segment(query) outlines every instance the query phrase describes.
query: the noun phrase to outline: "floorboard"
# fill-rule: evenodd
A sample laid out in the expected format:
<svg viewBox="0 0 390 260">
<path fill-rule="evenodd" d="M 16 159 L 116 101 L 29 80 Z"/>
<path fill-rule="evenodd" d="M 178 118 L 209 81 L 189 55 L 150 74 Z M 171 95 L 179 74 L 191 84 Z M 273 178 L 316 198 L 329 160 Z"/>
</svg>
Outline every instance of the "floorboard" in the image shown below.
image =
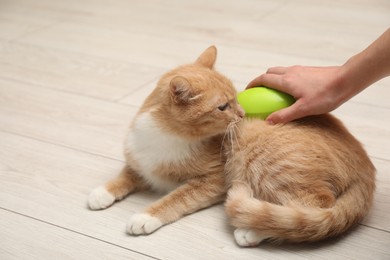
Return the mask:
<svg viewBox="0 0 390 260">
<path fill-rule="evenodd" d="M 234 259 L 390 259 L 390 176 L 387 171 L 390 167 L 390 77 L 379 81 L 333 112 L 363 144 L 377 169 L 377 187 L 373 207 L 369 214 L 357 227 L 341 237 L 313 244 L 291 245 L 273 245 L 265 243 L 256 248 L 238 248 L 221 204 L 188 216 L 148 236 L 133 237 L 125 234 L 126 219 L 157 199 L 160 195 L 149 193 L 134 194 L 104 211 L 91 211 L 87 209 L 86 198 L 91 189 L 117 175 L 123 165 L 122 144 L 128 126 L 143 101 L 152 90 L 163 73 L 179 65 L 193 62 L 204 49 L 215 44 L 218 49 L 217 70 L 229 77 L 240 92 L 248 82 L 273 66 L 305 65 L 322 66 L 341 65 L 350 57 L 363 49 L 387 29 L 390 23 L 390 2 L 385 0 L 341 0 L 337 1 L 283 0 L 150 1 L 138 0 L 67 0 L 1 0 L 0 8 L 0 259 Z"/>
</svg>

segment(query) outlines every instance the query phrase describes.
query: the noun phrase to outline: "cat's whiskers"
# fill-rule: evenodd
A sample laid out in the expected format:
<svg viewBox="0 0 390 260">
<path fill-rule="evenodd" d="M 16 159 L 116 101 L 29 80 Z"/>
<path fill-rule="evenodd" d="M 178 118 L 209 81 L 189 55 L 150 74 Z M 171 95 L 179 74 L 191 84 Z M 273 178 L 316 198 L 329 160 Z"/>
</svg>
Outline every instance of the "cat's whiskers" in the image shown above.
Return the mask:
<svg viewBox="0 0 390 260">
<path fill-rule="evenodd" d="M 241 135 L 241 130 L 239 126 L 238 125 L 239 122 L 241 122 L 241 119 L 237 119 L 235 122 L 235 127 L 239 135 Z"/>
<path fill-rule="evenodd" d="M 233 153 L 235 149 L 234 148 L 235 142 L 237 145 L 239 150 L 241 150 L 241 148 L 239 144 L 237 135 L 236 130 L 236 128 L 238 132 L 239 130 L 239 129 L 237 125 L 240 121 L 241 120 L 232 120 L 229 124 L 227 130 L 230 143 L 231 152 Z"/>
<path fill-rule="evenodd" d="M 233 130 L 233 125 L 229 127 L 229 132 L 228 130 L 229 136 L 228 134 L 229 138 L 230 145 L 231 151 L 232 154 L 234 150 L 234 145 L 233 134 L 234 128 Z"/>
<path fill-rule="evenodd" d="M 230 125 L 229 123 L 228 127 L 227 127 L 222 140 L 220 150 L 220 159 L 222 162 L 222 154 L 224 150 L 224 144 L 226 136 L 230 135 L 228 134 L 229 130 L 229 125 Z"/>
<path fill-rule="evenodd" d="M 237 135 L 236 131 L 236 129 L 240 135 L 240 130 L 238 126 L 237 125 L 241 120 L 242 119 L 238 119 L 230 121 L 227 127 L 223 137 L 222 139 L 220 151 L 220 158 L 222 161 L 222 155 L 224 151 L 224 145 L 226 138 L 228 138 L 227 142 L 228 142 L 227 148 L 228 146 L 230 149 L 230 153 L 232 153 L 234 152 L 234 148 L 235 142 L 237 145 L 239 150 L 241 150 L 241 148 L 239 144 Z"/>
<path fill-rule="evenodd" d="M 237 127 L 237 123 L 240 121 L 235 121 L 232 125 L 232 142 L 235 142 L 237 144 L 238 150 L 242 150 L 241 149 L 238 139 L 237 132 L 235 131 L 240 131 L 238 125 Z"/>
</svg>

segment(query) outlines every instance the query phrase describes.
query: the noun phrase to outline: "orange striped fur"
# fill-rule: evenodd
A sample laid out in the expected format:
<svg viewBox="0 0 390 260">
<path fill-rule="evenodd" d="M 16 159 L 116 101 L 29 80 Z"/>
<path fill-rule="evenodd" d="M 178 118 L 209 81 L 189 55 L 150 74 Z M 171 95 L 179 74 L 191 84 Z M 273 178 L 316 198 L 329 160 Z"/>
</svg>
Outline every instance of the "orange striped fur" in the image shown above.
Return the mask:
<svg viewBox="0 0 390 260">
<path fill-rule="evenodd" d="M 361 145 L 347 130 L 340 121 L 330 115 L 308 117 L 285 125 L 270 125 L 261 120 L 251 119 L 244 120 L 236 126 L 236 139 L 231 143 L 226 145 L 228 160 L 226 165 L 227 181 L 230 185 L 228 196 L 225 206 L 233 226 L 237 228 L 235 235 L 237 243 L 243 246 L 253 246 L 266 239 L 278 242 L 284 241 L 295 242 L 316 241 L 341 234 L 361 220 L 367 213 L 372 202 L 375 185 L 375 169 Z"/>
</svg>

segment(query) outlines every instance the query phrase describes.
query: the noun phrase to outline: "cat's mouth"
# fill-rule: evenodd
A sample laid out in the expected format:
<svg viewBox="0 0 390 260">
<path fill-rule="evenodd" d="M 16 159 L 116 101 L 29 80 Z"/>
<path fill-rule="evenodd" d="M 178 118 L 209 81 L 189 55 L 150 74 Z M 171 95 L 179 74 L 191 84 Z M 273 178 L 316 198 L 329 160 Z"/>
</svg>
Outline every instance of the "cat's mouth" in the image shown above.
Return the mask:
<svg viewBox="0 0 390 260">
<path fill-rule="evenodd" d="M 230 121 L 229 125 L 227 126 L 234 125 L 235 125 L 242 121 L 243 117 L 239 117 L 235 119 Z"/>
</svg>

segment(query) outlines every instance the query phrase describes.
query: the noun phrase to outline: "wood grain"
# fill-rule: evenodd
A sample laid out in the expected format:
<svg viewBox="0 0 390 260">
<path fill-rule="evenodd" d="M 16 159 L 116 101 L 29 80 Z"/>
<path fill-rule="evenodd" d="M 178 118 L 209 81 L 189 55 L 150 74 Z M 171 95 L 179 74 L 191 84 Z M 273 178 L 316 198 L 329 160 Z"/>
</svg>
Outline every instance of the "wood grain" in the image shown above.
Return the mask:
<svg viewBox="0 0 390 260">
<path fill-rule="evenodd" d="M 154 259 L 145 255 L 99 240 L 90 237 L 73 231 L 61 228 L 59 226 L 44 222 L 12 212 L 0 209 L 0 219 L 2 220 L 0 226 L 0 234 L 2 238 L 0 245 L 0 258 L 9 260 L 13 259 L 17 260 L 26 259 L 121 259 L 141 260 Z"/>
<path fill-rule="evenodd" d="M 355 229 L 340 238 L 308 245 L 276 245 L 264 244 L 252 249 L 239 248 L 235 243 L 222 204 L 190 215 L 148 236 L 132 237 L 125 234 L 125 224 L 130 215 L 141 210 L 158 198 L 156 194 L 146 193 L 134 194 L 106 210 L 94 212 L 87 209 L 86 198 L 91 189 L 117 174 L 123 165 L 122 144 L 128 125 L 145 98 L 154 87 L 161 74 L 178 65 L 193 62 L 202 50 L 214 43 L 218 48 L 217 69 L 232 79 L 238 90 L 243 90 L 248 82 L 271 66 L 306 65 L 325 66 L 342 64 L 351 56 L 363 49 L 390 25 L 390 2 L 381 0 L 341 0 L 337 2 L 300 0 L 185 1 L 101 0 L 43 0 L 39 1 L 19 0 L 2 0 L 0 7 L 0 259 L 174 259 L 390 259 L 390 177 L 388 173 L 390 166 L 390 77 L 377 82 L 334 112 L 365 146 L 377 169 L 377 190 L 371 212 Z"/>
</svg>

